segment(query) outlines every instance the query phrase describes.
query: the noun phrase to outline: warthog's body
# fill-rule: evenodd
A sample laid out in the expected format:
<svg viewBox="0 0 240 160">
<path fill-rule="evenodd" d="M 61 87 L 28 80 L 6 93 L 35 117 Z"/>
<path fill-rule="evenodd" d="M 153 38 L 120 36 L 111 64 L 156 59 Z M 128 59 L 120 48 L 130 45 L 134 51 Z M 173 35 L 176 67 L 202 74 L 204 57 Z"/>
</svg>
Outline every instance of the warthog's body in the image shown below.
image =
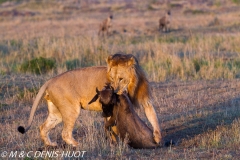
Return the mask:
<svg viewBox="0 0 240 160">
<path fill-rule="evenodd" d="M 120 94 L 122 95 L 117 95 L 113 90 L 107 87 L 101 91 L 97 90 L 97 94 L 93 99 L 93 101 L 97 99 L 97 97 L 100 97 L 99 101 L 102 103 L 103 110 L 104 114 L 109 114 L 109 112 L 113 112 L 111 117 L 105 124 L 105 128 L 108 129 L 111 127 L 116 125 L 118 131 L 120 136 L 120 140 L 124 141 L 126 137 L 128 139 L 128 143 L 131 147 L 136 148 L 155 148 L 159 146 L 154 142 L 152 131 L 139 117 L 135 112 L 133 108 L 133 106 L 129 98 L 126 93 Z"/>
<path fill-rule="evenodd" d="M 126 94 L 118 95 L 119 103 L 113 107 L 113 116 L 106 122 L 105 127 L 107 128 L 111 126 L 116 125 L 121 139 L 123 140 L 126 138 L 130 139 L 129 140 L 129 145 L 134 148 L 155 148 L 158 146 L 154 141 L 152 131 L 139 117 L 134 110 L 132 104 L 130 100 Z"/>
</svg>

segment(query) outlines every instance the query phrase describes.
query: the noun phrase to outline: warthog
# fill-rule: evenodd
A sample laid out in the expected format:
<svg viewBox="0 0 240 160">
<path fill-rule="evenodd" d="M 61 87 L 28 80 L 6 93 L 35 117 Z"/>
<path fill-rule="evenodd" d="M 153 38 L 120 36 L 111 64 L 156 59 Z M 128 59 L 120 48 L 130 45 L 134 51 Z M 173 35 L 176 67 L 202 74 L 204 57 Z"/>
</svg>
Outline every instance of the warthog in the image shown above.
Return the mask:
<svg viewBox="0 0 240 160">
<path fill-rule="evenodd" d="M 125 92 L 119 95 L 117 95 L 114 91 L 112 87 L 108 86 L 103 89 L 103 90 L 99 91 L 96 89 L 97 94 L 94 97 L 89 103 L 89 104 L 95 101 L 99 98 L 100 103 L 102 103 L 102 105 L 103 115 L 107 115 L 112 117 L 110 119 L 106 121 L 105 126 L 106 129 L 110 129 L 112 126 L 116 126 L 119 133 L 120 139 L 123 141 L 126 137 L 129 145 L 134 148 L 155 148 L 159 146 L 159 145 L 154 142 L 154 138 L 152 132 L 152 130 L 143 122 L 135 112 L 133 108 L 133 105 L 130 100 L 128 96 Z"/>
</svg>

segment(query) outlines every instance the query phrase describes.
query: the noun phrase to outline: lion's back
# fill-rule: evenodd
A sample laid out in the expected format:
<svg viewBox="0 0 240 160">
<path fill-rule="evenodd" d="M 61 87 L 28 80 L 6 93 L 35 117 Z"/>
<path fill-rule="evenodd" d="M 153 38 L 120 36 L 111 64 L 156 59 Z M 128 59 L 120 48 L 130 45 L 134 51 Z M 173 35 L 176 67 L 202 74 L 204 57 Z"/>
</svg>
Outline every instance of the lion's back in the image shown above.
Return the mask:
<svg viewBox="0 0 240 160">
<path fill-rule="evenodd" d="M 62 97 L 71 97 L 73 101 L 79 102 L 79 100 L 82 105 L 86 106 L 89 101 L 93 98 L 96 93 L 96 88 L 101 89 L 103 88 L 107 81 L 106 75 L 106 71 L 107 71 L 106 67 L 100 67 L 89 67 L 76 69 L 69 71 L 63 73 L 57 76 L 50 79 L 50 82 L 47 88 L 47 93 L 52 94 L 52 98 L 58 98 L 58 99 Z"/>
</svg>

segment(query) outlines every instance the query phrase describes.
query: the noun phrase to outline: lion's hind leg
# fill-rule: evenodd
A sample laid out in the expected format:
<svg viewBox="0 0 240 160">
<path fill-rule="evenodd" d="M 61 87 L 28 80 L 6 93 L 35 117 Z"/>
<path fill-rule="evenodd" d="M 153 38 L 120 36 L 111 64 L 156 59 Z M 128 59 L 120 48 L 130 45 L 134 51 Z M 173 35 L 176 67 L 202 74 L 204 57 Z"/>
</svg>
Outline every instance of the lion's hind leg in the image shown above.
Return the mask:
<svg viewBox="0 0 240 160">
<path fill-rule="evenodd" d="M 48 105 L 48 112 L 49 110 L 48 116 L 46 120 L 39 128 L 40 128 L 40 132 L 41 138 L 44 142 L 45 145 L 48 146 L 57 146 L 57 143 L 55 142 L 51 142 L 50 137 L 49 139 L 49 134 L 50 130 L 54 128 L 55 126 L 61 122 L 62 122 L 62 117 L 59 111 L 55 105 L 49 100 L 47 101 Z"/>
<path fill-rule="evenodd" d="M 80 113 L 80 108 L 77 104 L 75 105 L 72 104 L 65 101 L 63 104 L 64 104 L 64 107 L 61 107 L 61 109 L 66 110 L 67 108 L 68 112 L 64 112 L 62 115 L 64 126 L 63 124 L 62 136 L 63 140 L 68 144 L 73 146 L 74 147 L 78 146 L 80 144 L 73 138 L 72 133 L 73 129 L 76 121 Z"/>
</svg>

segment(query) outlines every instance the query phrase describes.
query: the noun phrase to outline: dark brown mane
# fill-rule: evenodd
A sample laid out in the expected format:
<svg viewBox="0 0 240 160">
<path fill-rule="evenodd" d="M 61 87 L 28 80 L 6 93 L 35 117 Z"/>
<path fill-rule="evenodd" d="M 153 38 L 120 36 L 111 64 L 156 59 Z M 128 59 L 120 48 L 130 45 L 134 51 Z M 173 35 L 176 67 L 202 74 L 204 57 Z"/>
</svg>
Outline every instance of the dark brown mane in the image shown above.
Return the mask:
<svg viewBox="0 0 240 160">
<path fill-rule="evenodd" d="M 131 54 L 123 54 L 120 52 L 115 54 L 111 57 L 112 62 L 111 60 L 111 65 L 114 66 L 123 64 L 123 65 L 128 62 L 131 58 L 135 58 L 134 59 L 136 63 L 137 66 L 138 64 L 138 62 L 136 58 Z"/>
</svg>

